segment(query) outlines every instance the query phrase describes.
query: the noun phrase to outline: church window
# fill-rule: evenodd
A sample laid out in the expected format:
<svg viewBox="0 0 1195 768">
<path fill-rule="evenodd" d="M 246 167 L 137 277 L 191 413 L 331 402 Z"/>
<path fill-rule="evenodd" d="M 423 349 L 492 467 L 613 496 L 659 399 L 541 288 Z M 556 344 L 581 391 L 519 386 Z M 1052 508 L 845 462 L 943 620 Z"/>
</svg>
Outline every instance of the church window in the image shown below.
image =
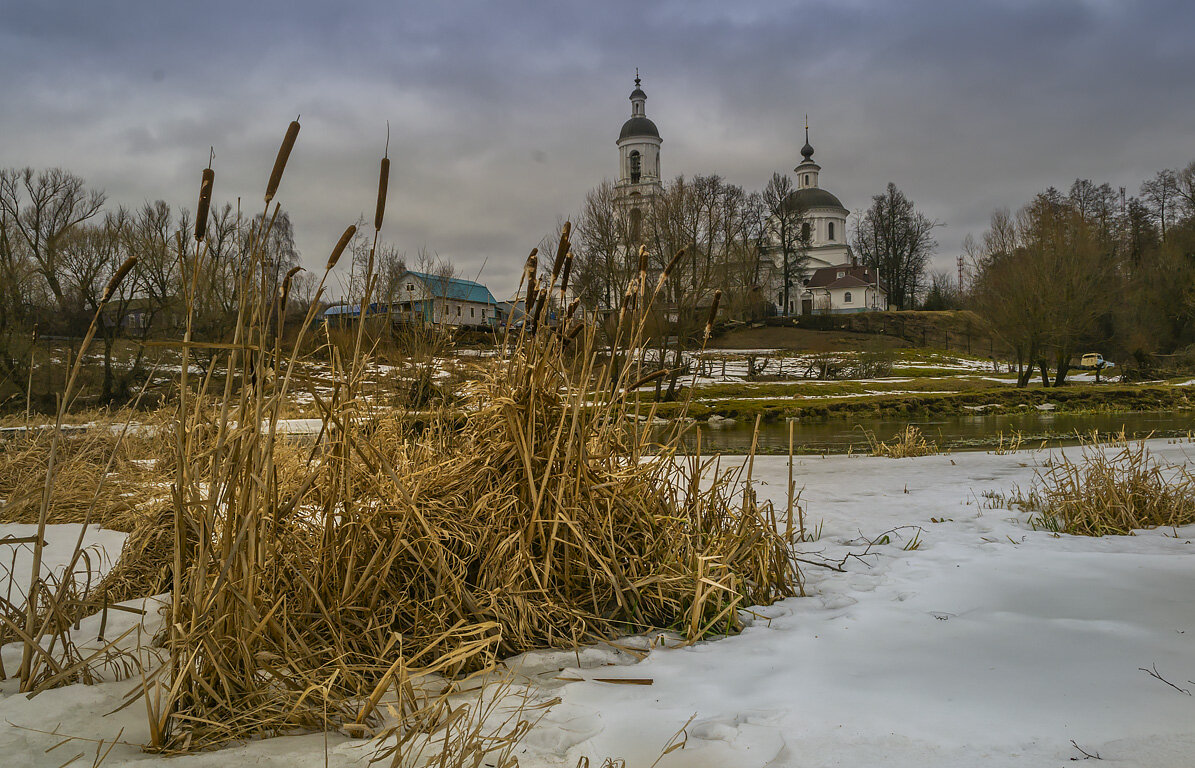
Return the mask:
<svg viewBox="0 0 1195 768">
<path fill-rule="evenodd" d="M 641 176 L 641 156 L 638 150 L 634 150 L 629 154 L 630 169 L 630 178 L 632 183 L 639 183 Z"/>
<path fill-rule="evenodd" d="M 409 292 L 413 292 L 414 290 L 414 285 L 410 283 L 409 282 L 406 286 L 406 290 Z"/>
<path fill-rule="evenodd" d="M 802 239 L 808 241 L 811 236 L 811 227 L 810 223 L 806 222 L 801 225 L 801 233 Z"/>
<path fill-rule="evenodd" d="M 851 303 L 852 301 L 852 295 L 850 291 L 846 291 L 844 295 L 844 303 Z"/>
<path fill-rule="evenodd" d="M 461 315 L 461 309 L 462 309 L 460 305 L 456 305 L 456 316 L 460 317 Z"/>
<path fill-rule="evenodd" d="M 642 211 L 638 208 L 633 208 L 630 212 L 629 220 L 630 224 L 630 233 L 632 243 L 638 243 L 640 239 L 640 235 L 642 216 Z"/>
<path fill-rule="evenodd" d="M 805 173 L 804 178 L 804 183 L 807 187 L 808 186 L 810 182 L 810 175 Z"/>
<path fill-rule="evenodd" d="M 475 308 L 471 307 L 470 310 L 470 317 L 473 318 L 476 316 L 475 313 Z"/>
<path fill-rule="evenodd" d="M 835 225 L 832 221 L 828 225 L 828 238 L 831 242 L 835 240 Z"/>
</svg>

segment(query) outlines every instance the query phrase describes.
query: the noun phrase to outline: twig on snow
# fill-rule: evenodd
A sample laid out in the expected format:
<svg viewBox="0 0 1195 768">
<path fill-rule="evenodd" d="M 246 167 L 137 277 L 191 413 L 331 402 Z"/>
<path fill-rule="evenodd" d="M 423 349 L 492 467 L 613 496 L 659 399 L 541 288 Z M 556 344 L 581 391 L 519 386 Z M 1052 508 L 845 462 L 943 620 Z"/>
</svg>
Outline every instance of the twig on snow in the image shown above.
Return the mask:
<svg viewBox="0 0 1195 768">
<path fill-rule="evenodd" d="M 1192 696 L 1192 692 L 1188 689 L 1185 689 L 1178 686 L 1162 677 L 1156 668 L 1156 662 L 1152 667 L 1152 669 L 1140 668 L 1138 669 L 1146 672 L 1151 676 L 1157 679 L 1178 691 L 1188 696 Z"/>
</svg>

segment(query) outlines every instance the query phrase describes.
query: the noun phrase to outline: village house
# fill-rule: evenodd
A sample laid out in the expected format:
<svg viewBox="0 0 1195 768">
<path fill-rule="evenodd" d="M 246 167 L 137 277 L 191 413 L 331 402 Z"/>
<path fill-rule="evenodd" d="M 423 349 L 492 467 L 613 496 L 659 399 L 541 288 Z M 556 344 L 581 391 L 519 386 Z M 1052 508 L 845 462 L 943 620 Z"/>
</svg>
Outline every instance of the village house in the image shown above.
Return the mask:
<svg viewBox="0 0 1195 768">
<path fill-rule="evenodd" d="M 407 270 L 398 278 L 398 287 L 392 301 L 371 303 L 366 310 L 366 315 L 388 315 L 393 323 L 419 323 L 462 328 L 483 328 L 496 327 L 502 320 L 499 305 L 487 287 L 474 281 Z M 352 322 L 361 315 L 361 306 L 350 302 L 328 308 L 324 313 L 324 321 L 336 323 Z"/>
<path fill-rule="evenodd" d="M 841 314 L 871 311 L 883 311 L 888 309 L 887 291 L 874 272 L 868 268 L 850 263 L 815 269 L 800 292 L 801 314 Z"/>
</svg>

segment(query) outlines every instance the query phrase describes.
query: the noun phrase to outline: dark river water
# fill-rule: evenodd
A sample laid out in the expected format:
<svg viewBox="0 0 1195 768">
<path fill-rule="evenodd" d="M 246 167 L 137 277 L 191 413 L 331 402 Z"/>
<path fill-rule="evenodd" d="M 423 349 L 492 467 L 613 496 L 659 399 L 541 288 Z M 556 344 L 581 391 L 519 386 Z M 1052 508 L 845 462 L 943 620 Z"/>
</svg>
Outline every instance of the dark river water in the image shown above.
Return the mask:
<svg viewBox="0 0 1195 768">
<path fill-rule="evenodd" d="M 1020 433 L 1023 447 L 1037 446 L 1046 440 L 1050 445 L 1078 443 L 1080 434 L 1085 437 L 1097 430 L 1102 434 L 1124 431 L 1128 437 L 1166 437 L 1187 436 L 1195 432 L 1195 412 L 1138 412 L 1111 414 L 1095 413 L 1077 414 L 1031 411 L 1007 414 L 948 416 L 907 419 L 826 419 L 794 422 L 793 439 L 795 452 L 804 453 L 827 453 L 866 452 L 869 446 L 868 432 L 880 441 L 890 441 L 910 423 L 920 429 L 927 439 L 937 443 L 940 448 L 953 450 L 988 449 Z M 753 422 L 738 422 L 732 426 L 713 427 L 699 421 L 684 438 L 691 447 L 696 443 L 695 430 L 700 429 L 702 453 L 746 453 L 752 444 Z M 783 422 L 760 425 L 757 453 L 788 453 L 789 423 Z"/>
</svg>

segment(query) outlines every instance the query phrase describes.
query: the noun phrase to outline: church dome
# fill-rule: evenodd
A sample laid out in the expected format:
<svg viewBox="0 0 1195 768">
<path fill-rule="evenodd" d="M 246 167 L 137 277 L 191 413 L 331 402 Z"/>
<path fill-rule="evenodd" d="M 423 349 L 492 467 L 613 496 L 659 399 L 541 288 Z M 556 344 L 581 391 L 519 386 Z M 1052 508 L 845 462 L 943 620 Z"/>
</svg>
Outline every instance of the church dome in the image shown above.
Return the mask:
<svg viewBox="0 0 1195 768">
<path fill-rule="evenodd" d="M 812 187 L 798 190 L 790 194 L 785 205 L 791 210 L 807 210 L 815 208 L 834 208 L 847 213 L 847 210 L 836 196 L 821 188 Z"/>
<path fill-rule="evenodd" d="M 619 140 L 635 137 L 648 137 L 660 139 L 660 135 L 654 122 L 645 116 L 633 116 L 624 123 L 620 133 Z"/>
</svg>

